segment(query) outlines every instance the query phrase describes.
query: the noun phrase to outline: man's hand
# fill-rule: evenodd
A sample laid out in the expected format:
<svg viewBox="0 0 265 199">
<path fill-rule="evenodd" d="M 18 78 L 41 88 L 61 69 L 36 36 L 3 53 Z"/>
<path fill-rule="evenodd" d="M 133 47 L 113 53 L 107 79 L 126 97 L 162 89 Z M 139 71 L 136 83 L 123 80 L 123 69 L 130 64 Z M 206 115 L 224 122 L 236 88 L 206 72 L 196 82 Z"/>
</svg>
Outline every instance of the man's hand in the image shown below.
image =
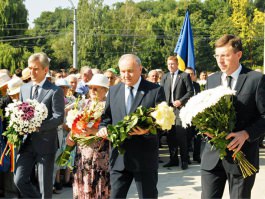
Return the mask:
<svg viewBox="0 0 265 199">
<path fill-rule="evenodd" d="M 235 154 L 240 151 L 240 150 L 245 142 L 249 137 L 249 133 L 248 135 L 247 131 L 243 130 L 242 131 L 234 132 L 232 132 L 226 136 L 226 138 L 227 140 L 231 138 L 233 138 L 233 139 L 227 146 L 228 150 L 233 151 L 234 151 L 234 155 Z"/>
<path fill-rule="evenodd" d="M 105 127 L 101 128 L 96 134 L 96 136 L 100 137 L 105 138 L 108 136 L 107 128 Z"/>
<path fill-rule="evenodd" d="M 149 129 L 143 129 L 137 126 L 131 130 L 133 131 L 128 134 L 130 135 L 143 135 L 149 133 Z"/>
<path fill-rule="evenodd" d="M 177 100 L 173 102 L 173 106 L 177 108 L 181 106 L 182 104 L 180 100 Z"/>
<path fill-rule="evenodd" d="M 208 132 L 204 132 L 203 134 L 210 138 L 214 138 L 212 137 L 214 136 L 209 133 Z"/>
</svg>

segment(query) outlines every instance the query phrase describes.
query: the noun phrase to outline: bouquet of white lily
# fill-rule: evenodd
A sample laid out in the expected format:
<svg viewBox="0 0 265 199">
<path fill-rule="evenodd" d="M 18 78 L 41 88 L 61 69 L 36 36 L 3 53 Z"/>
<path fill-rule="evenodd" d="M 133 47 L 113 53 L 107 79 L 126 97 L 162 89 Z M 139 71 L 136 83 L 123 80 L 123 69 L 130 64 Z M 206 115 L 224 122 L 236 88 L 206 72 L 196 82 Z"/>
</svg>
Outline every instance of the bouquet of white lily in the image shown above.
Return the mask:
<svg viewBox="0 0 265 199">
<path fill-rule="evenodd" d="M 227 154 L 227 146 L 230 141 L 225 139 L 228 133 L 232 132 L 235 126 L 236 117 L 236 113 L 233 105 L 232 96 L 235 95 L 235 91 L 223 86 L 220 86 L 215 88 L 203 91 L 190 99 L 186 104 L 180 111 L 180 117 L 182 122 L 182 126 L 185 128 L 189 125 L 194 125 L 198 129 L 201 134 L 207 133 L 211 135 L 212 138 L 208 141 L 213 145 L 212 149 L 219 150 L 220 159 L 223 159 Z M 250 163 L 248 161 L 242 151 L 238 152 L 233 154 L 233 159 L 239 166 L 244 178 L 251 175 L 258 170 Z"/>
</svg>

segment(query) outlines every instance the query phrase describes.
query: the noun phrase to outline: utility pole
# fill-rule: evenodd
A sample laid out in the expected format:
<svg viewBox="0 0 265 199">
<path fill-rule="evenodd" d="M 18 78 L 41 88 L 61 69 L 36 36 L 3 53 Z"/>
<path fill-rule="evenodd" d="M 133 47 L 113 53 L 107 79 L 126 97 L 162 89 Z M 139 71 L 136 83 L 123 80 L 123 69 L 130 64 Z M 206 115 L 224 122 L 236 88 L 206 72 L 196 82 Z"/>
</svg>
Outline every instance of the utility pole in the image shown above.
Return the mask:
<svg viewBox="0 0 265 199">
<path fill-rule="evenodd" d="M 71 3 L 74 14 L 73 23 L 74 27 L 73 32 L 73 43 L 72 41 L 73 49 L 73 66 L 74 68 L 78 68 L 77 50 L 77 10 L 74 5 L 72 1 L 73 0 L 67 0 Z"/>
</svg>

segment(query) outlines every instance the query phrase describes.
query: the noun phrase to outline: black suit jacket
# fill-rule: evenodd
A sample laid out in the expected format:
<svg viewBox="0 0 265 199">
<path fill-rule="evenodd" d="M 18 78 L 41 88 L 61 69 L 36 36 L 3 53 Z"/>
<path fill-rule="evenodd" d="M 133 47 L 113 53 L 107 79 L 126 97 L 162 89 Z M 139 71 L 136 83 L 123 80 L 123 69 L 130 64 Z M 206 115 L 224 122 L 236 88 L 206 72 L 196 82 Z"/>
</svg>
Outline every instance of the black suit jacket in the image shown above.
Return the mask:
<svg viewBox="0 0 265 199">
<path fill-rule="evenodd" d="M 236 92 L 236 96 L 234 98 L 234 104 L 236 112 L 236 125 L 233 133 L 242 130 L 246 130 L 249 135 L 249 140 L 246 141 L 241 149 L 244 153 L 249 162 L 253 164 L 257 169 L 259 165 L 259 152 L 258 139 L 261 135 L 265 133 L 265 76 L 260 73 L 251 70 L 243 67 L 238 78 L 235 88 Z M 206 170 L 210 170 L 214 168 L 219 160 L 219 153 L 215 150 L 211 150 L 211 145 L 207 143 L 204 150 L 202 157 L 202 161 L 201 165 L 202 169 Z M 241 174 L 239 167 L 234 163 L 231 157 L 231 152 L 228 152 L 228 155 L 224 158 L 222 162 L 225 169 L 230 172 L 234 174 Z M 208 77 L 206 88 L 210 89 L 221 85 L 221 78 L 222 72 L 218 72 Z"/>
<path fill-rule="evenodd" d="M 194 92 L 192 82 L 189 74 L 181 71 L 179 69 L 178 73 L 174 86 L 173 96 L 174 100 L 180 100 L 182 104 L 182 105 L 180 108 L 185 105 L 188 100 L 193 96 Z M 170 92 L 171 77 L 169 72 L 163 76 L 163 77 L 160 83 L 160 84 L 164 89 L 165 94 L 167 103 L 169 104 L 171 103 L 170 96 Z M 181 125 L 180 119 L 179 116 L 179 108 L 174 108 L 174 110 L 176 117 L 176 123 L 177 125 Z"/>
<path fill-rule="evenodd" d="M 123 147 L 124 147 L 125 151 L 124 155 L 119 154 L 117 149 L 112 149 L 110 157 L 110 166 L 111 170 L 116 170 L 121 171 L 124 169 L 135 172 L 144 171 L 156 171 L 158 168 L 158 140 L 157 135 L 143 135 L 141 136 L 134 136 L 130 139 L 125 140 Z M 101 128 L 110 124 L 116 125 L 121 120 L 126 116 L 125 103 L 125 86 L 122 82 L 117 85 L 110 87 L 108 94 L 105 110 L 102 116 L 102 121 L 99 128 Z M 155 107 L 159 103 L 165 100 L 165 96 L 162 88 L 158 85 L 147 81 L 142 79 L 141 81 L 130 112 L 135 112 L 136 108 L 141 105 L 148 108 L 151 107 Z"/>
</svg>

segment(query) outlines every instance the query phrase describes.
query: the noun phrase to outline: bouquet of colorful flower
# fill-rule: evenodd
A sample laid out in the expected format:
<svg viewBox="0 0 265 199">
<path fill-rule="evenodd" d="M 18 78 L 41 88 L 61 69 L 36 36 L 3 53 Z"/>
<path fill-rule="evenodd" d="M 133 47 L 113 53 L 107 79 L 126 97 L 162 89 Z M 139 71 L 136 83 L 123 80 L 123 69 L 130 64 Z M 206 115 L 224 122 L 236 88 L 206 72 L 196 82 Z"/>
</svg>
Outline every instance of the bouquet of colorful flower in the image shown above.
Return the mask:
<svg viewBox="0 0 265 199">
<path fill-rule="evenodd" d="M 228 133 L 232 132 L 235 126 L 236 117 L 236 113 L 233 105 L 232 96 L 235 95 L 235 91 L 223 86 L 220 86 L 215 88 L 203 91 L 198 94 L 190 99 L 186 104 L 180 111 L 180 117 L 182 122 L 182 126 L 185 128 L 189 125 L 194 125 L 198 129 L 201 134 L 208 133 L 213 137 L 208 141 L 213 145 L 212 149 L 219 150 L 220 159 L 223 159 L 227 154 L 227 146 L 230 141 L 225 139 Z M 244 178 L 253 174 L 257 169 L 250 163 L 248 161 L 242 151 L 233 154 L 233 158 L 235 162 L 239 165 L 241 171 Z"/>
<path fill-rule="evenodd" d="M 127 116 L 125 116 L 123 120 L 119 122 L 115 125 L 108 125 L 107 130 L 108 128 L 108 138 L 112 143 L 114 148 L 117 147 L 120 154 L 124 153 L 124 149 L 122 147 L 123 142 L 127 139 L 131 138 L 130 133 L 134 127 L 139 127 L 143 129 L 148 129 L 150 134 L 156 134 L 158 128 L 164 130 L 170 130 L 175 123 L 175 115 L 173 111 L 173 108 L 168 106 L 166 102 L 159 103 L 155 108 L 150 108 L 148 109 L 141 106 L 137 108 L 135 112 Z"/>
<path fill-rule="evenodd" d="M 102 139 L 98 137 L 93 135 L 87 134 L 86 131 L 87 128 L 95 128 L 97 129 L 99 125 L 101 120 L 101 116 L 104 110 L 105 104 L 105 102 L 91 102 L 90 104 L 90 108 L 86 109 L 81 112 L 80 112 L 76 109 L 69 111 L 66 119 L 68 127 L 71 128 L 71 139 L 77 143 L 82 146 L 87 146 L 96 141 Z M 57 164 L 61 166 L 69 166 L 68 164 L 70 156 L 71 151 L 73 150 L 75 146 L 71 146 L 67 145 L 65 149 L 59 156 L 56 161 Z"/>
<path fill-rule="evenodd" d="M 42 103 L 40 103 L 36 100 L 30 100 L 30 99 L 25 102 L 17 101 L 8 105 L 6 109 L 6 117 L 9 118 L 9 124 L 6 131 L 1 135 L 3 135 L 7 137 L 7 143 L 6 148 L 3 153 L 1 159 L 3 158 L 3 155 L 8 155 L 9 151 L 11 156 L 15 155 L 13 153 L 15 148 L 19 148 L 21 144 L 23 136 L 37 131 L 37 129 L 41 126 L 42 122 L 46 119 L 48 115 L 48 111 L 46 106 Z"/>
</svg>

